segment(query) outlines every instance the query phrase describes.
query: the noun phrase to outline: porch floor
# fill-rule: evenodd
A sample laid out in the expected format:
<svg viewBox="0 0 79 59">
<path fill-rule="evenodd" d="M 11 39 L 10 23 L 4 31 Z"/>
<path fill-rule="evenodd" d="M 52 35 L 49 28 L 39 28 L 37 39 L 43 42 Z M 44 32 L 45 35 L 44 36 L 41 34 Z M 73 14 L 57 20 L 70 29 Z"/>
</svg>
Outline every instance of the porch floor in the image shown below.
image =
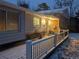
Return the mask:
<svg viewBox="0 0 79 59">
<path fill-rule="evenodd" d="M 68 46 L 63 48 L 65 50 L 61 51 L 63 53 L 62 56 L 63 59 L 79 59 L 79 33 L 70 33 L 70 38 L 71 38 L 70 42 Z M 0 59 L 26 59 L 26 45 L 24 44 L 20 45 L 17 46 L 13 47 L 12 47 L 3 51 L 0 51 Z M 53 59 L 53 55 L 52 54 L 49 58 L 49 59 Z M 59 57 L 57 58 L 59 59 Z M 54 59 L 56 59 L 55 57 Z"/>
<path fill-rule="evenodd" d="M 3 51 L 0 51 L 0 59 L 26 59 L 26 46 L 27 45 L 23 44 L 18 46 L 12 47 Z"/>
</svg>

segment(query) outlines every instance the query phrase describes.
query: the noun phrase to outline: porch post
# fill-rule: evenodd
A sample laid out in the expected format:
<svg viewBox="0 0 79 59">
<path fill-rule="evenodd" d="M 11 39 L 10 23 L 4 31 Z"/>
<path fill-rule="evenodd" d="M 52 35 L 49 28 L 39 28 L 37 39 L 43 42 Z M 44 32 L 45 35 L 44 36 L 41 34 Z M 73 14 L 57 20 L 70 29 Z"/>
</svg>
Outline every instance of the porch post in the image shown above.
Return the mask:
<svg viewBox="0 0 79 59">
<path fill-rule="evenodd" d="M 57 41 L 57 34 L 55 34 L 54 39 L 54 47 L 56 47 Z"/>
<path fill-rule="evenodd" d="M 27 40 L 26 43 L 26 59 L 32 59 L 32 40 Z"/>
</svg>

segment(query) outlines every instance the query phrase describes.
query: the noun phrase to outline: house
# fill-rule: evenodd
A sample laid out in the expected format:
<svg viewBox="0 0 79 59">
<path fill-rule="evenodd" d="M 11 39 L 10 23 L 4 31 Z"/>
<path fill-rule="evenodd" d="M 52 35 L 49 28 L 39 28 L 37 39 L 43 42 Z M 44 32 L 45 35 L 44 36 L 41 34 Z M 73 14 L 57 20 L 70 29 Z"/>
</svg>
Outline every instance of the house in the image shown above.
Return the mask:
<svg viewBox="0 0 79 59">
<path fill-rule="evenodd" d="M 37 12 L 45 15 L 50 15 L 51 16 L 52 15 L 58 17 L 59 19 L 60 28 L 63 29 L 68 29 L 70 24 L 68 23 L 70 23 L 69 18 L 70 14 L 69 16 L 69 12 L 68 8 L 62 8 L 60 9 L 50 10 L 40 11 Z"/>
<path fill-rule="evenodd" d="M 24 9 L 25 11 L 25 32 L 27 33 L 31 33 L 36 31 L 37 32 L 41 32 L 46 31 L 44 32 L 52 31 L 56 33 L 59 33 L 60 32 L 59 23 L 59 19 L 56 17 L 52 15 L 53 16 L 49 15 L 46 15 L 42 14 L 32 11 L 30 11 L 26 9 Z M 54 27 L 56 27 L 55 31 L 54 28 Z"/>
<path fill-rule="evenodd" d="M 45 33 L 48 34 L 49 34 L 50 31 L 52 31 L 56 33 L 59 33 L 60 31 L 59 25 L 59 21 L 58 18 L 57 18 L 53 16 L 52 17 L 43 15 L 44 14 L 40 14 L 36 12 L 30 11 L 24 8 L 20 7 L 18 9 L 18 7 L 14 5 L 9 5 L 11 4 L 1 1 L 0 2 L 0 45 L 8 43 L 17 41 L 21 40 L 25 40 L 26 39 L 26 35 L 28 34 L 37 32 L 45 34 Z"/>
<path fill-rule="evenodd" d="M 57 18 L 53 16 L 52 17 L 43 15 L 44 14 L 40 14 L 36 12 L 25 9 L 26 8 L 19 7 L 15 5 L 4 1 L 0 1 L 0 45 L 8 43 L 17 41 L 21 40 L 25 40 L 26 39 L 26 35 L 32 33 L 37 32 L 45 34 L 45 33 L 48 34 L 49 34 L 49 31 L 54 31 L 52 32 L 59 33 L 60 32 L 59 23 L 59 22 L 58 18 Z"/>
<path fill-rule="evenodd" d="M 4 1 L 0 1 L 0 45 L 3 44 L 17 41 L 24 39 L 25 39 L 25 31 L 24 27 L 25 25 L 24 24 L 25 20 L 23 15 L 24 13 L 20 8 L 15 5 L 12 4 Z"/>
</svg>

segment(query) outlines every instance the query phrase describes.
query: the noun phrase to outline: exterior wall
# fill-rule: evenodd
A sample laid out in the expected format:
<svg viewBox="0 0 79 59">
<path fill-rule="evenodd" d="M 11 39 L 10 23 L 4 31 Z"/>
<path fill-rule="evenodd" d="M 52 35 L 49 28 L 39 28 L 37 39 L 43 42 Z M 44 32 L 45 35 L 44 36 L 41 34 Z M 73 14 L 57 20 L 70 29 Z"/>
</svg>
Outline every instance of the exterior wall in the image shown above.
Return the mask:
<svg viewBox="0 0 79 59">
<path fill-rule="evenodd" d="M 33 15 L 26 13 L 25 14 L 25 30 L 26 34 L 33 32 Z M 27 11 L 26 10 L 26 12 L 27 12 Z"/>
<path fill-rule="evenodd" d="M 1 5 L 2 3 L 0 5 L 0 9 L 1 7 L 2 6 L 5 10 L 10 9 L 20 11 L 20 16 L 19 14 L 20 18 L 18 19 L 19 21 L 19 27 L 18 25 L 19 31 L 17 32 L 0 32 L 0 45 L 7 43 L 8 43 L 20 40 L 25 39 L 25 30 L 24 25 L 25 27 L 24 21 L 25 23 L 23 12 L 16 8 L 8 7 L 10 6 L 7 7 L 8 4 L 4 5 Z M 5 7 L 3 7 L 3 6 L 4 6 Z M 15 5 L 15 7 L 16 7 L 16 6 Z"/>
<path fill-rule="evenodd" d="M 52 18 L 49 23 L 49 18 L 47 17 L 48 18 L 44 18 L 44 15 L 40 15 L 36 13 L 30 12 L 25 9 L 25 33 L 27 34 L 32 33 L 36 31 L 37 32 L 47 32 L 52 31 L 56 33 L 59 33 L 60 31 L 59 23 L 59 19 L 57 18 Z M 35 17 L 36 17 L 40 19 L 39 23 L 40 22 L 39 28 L 38 26 L 35 27 L 33 22 L 34 18 Z M 51 20 L 54 19 L 56 20 Z M 37 20 L 38 20 L 38 19 L 37 18 Z"/>
<path fill-rule="evenodd" d="M 69 29 L 69 24 L 70 26 L 69 22 L 70 24 L 69 20 L 70 19 L 63 16 L 61 16 L 60 19 L 60 28 L 63 29 Z"/>
<path fill-rule="evenodd" d="M 40 19 L 39 23 L 40 22 L 41 22 L 41 17 L 37 16 L 39 15 L 30 11 L 27 11 L 25 8 L 25 33 L 28 34 L 35 32 L 36 28 L 37 28 L 39 27 L 35 27 L 33 21 L 34 23 L 34 17 L 36 17 Z M 40 25 L 41 27 L 41 23 L 39 25 L 40 28 L 36 31 L 40 31 L 41 29 Z"/>
</svg>

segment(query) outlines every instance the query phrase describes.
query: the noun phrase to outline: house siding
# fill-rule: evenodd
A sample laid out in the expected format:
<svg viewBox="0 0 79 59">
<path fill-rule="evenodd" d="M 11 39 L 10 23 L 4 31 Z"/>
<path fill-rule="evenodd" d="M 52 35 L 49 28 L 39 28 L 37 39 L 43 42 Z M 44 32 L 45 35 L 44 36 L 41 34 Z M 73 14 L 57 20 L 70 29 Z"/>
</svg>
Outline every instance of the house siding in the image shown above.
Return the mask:
<svg viewBox="0 0 79 59">
<path fill-rule="evenodd" d="M 34 16 L 30 14 L 26 13 L 25 16 L 26 14 L 25 21 L 25 31 L 26 33 L 30 33 L 33 32 L 33 18 Z M 26 10 L 26 12 L 27 12 L 27 11 Z"/>
</svg>

